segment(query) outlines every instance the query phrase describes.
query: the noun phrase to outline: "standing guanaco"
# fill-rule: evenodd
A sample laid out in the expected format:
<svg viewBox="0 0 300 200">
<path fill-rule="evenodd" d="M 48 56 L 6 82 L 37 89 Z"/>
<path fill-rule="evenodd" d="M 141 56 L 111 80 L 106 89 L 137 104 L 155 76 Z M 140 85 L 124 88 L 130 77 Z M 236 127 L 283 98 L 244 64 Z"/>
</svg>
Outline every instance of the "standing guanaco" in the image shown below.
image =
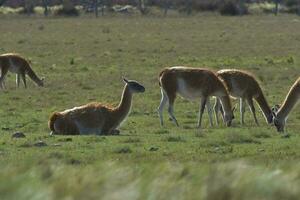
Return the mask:
<svg viewBox="0 0 300 200">
<path fill-rule="evenodd" d="M 161 125 L 163 125 L 163 109 L 167 102 L 169 104 L 168 112 L 173 122 L 178 126 L 179 126 L 174 114 L 173 106 L 177 93 L 184 98 L 192 100 L 197 100 L 201 98 L 199 111 L 198 128 L 202 127 L 201 126 L 202 117 L 205 107 L 206 103 L 210 103 L 208 100 L 210 96 L 215 96 L 219 98 L 224 109 L 224 120 L 227 126 L 230 126 L 233 119 L 234 118 L 230 100 L 226 86 L 221 79 L 218 78 L 217 74 L 212 71 L 208 69 L 198 68 L 192 68 L 180 66 L 173 67 L 167 68 L 160 72 L 159 79 L 159 84 L 161 88 L 161 92 L 162 96 L 160 104 L 158 109 L 160 120 Z M 210 119 L 211 122 L 212 115 L 211 106 L 207 105 Z"/>
<path fill-rule="evenodd" d="M 0 82 L 0 86 L 1 88 L 5 88 L 5 82 L 4 84 L 5 77 L 8 71 L 13 72 L 11 73 L 16 73 L 16 83 L 17 87 L 19 87 L 20 81 L 20 77 L 22 80 L 25 88 L 27 87 L 26 80 L 26 74 L 39 86 L 43 86 L 43 78 L 41 79 L 37 76 L 30 66 L 29 62 L 24 58 L 17 54 L 11 53 L 6 53 L 8 54 L 4 54 L 0 55 L 0 67 L 1 71 Z"/>
<path fill-rule="evenodd" d="M 75 107 L 71 109 L 60 112 L 56 112 L 52 114 L 48 123 L 49 127 L 51 131 L 50 135 L 54 134 L 67 135 L 77 135 L 96 134 L 100 135 L 107 134 L 113 134 L 118 133 L 117 129 L 121 122 L 125 120 L 130 111 L 132 102 L 132 98 L 134 93 L 142 93 L 146 90 L 142 85 L 135 81 L 131 80 L 123 79 L 125 83 L 120 103 L 117 107 L 112 107 L 104 105 L 100 103 L 90 103 L 79 107 Z"/>
<path fill-rule="evenodd" d="M 289 91 L 282 105 L 280 106 L 279 110 L 275 113 L 274 114 L 274 124 L 276 127 L 278 132 L 283 132 L 286 122 L 287 119 L 289 114 L 299 101 L 300 97 L 300 77 L 299 77 L 292 86 Z"/>
<path fill-rule="evenodd" d="M 273 116 L 272 111 L 269 106 L 260 86 L 258 82 L 253 75 L 248 72 L 234 69 L 225 69 L 217 72 L 219 78 L 223 79 L 227 86 L 229 93 L 232 97 L 239 98 L 240 102 L 240 120 L 241 124 L 244 124 L 245 101 L 248 103 L 256 124 L 259 124 L 256 116 L 255 109 L 253 102 L 254 98 L 262 111 L 267 123 L 272 123 Z M 218 116 L 218 111 L 222 112 L 222 108 L 219 100 L 217 99 L 214 107 L 216 118 L 217 123 L 219 123 Z"/>
</svg>

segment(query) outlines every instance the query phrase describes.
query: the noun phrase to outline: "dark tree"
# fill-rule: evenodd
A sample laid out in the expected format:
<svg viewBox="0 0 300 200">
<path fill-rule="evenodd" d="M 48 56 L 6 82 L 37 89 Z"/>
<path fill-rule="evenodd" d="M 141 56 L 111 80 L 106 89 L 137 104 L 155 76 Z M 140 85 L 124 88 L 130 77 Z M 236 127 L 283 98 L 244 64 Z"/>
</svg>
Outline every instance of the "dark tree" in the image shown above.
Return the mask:
<svg viewBox="0 0 300 200">
<path fill-rule="evenodd" d="M 298 0 L 298 6 L 297 13 L 300 17 L 300 0 Z"/>
<path fill-rule="evenodd" d="M 280 0 L 275 0 L 275 12 L 274 10 L 275 14 L 276 15 L 277 15 L 279 11 L 279 6 Z"/>
<path fill-rule="evenodd" d="M 186 0 L 186 11 L 189 16 L 192 12 L 192 0 Z"/>
<path fill-rule="evenodd" d="M 138 0 L 138 7 L 142 15 L 143 15 L 147 14 L 146 9 L 145 3 L 144 0 Z"/>
<path fill-rule="evenodd" d="M 98 0 L 94 0 L 94 4 L 95 16 L 98 17 Z"/>
<path fill-rule="evenodd" d="M 0 0 L 0 6 L 1 6 L 8 0 Z"/>
<path fill-rule="evenodd" d="M 171 0 L 164 0 L 163 2 L 164 16 L 166 16 L 169 8 L 170 8 L 171 2 Z"/>
<path fill-rule="evenodd" d="M 48 16 L 49 12 L 48 10 L 49 0 L 43 0 L 42 3 L 43 3 L 44 11 L 44 15 L 47 16 Z"/>
</svg>

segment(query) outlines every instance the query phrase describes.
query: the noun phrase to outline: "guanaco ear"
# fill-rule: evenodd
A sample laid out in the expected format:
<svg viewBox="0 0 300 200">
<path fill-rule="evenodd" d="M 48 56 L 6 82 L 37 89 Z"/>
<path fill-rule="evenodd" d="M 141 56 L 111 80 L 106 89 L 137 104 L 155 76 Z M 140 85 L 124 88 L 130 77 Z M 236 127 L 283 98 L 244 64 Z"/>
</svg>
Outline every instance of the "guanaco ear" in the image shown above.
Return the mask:
<svg viewBox="0 0 300 200">
<path fill-rule="evenodd" d="M 278 109 L 279 111 L 280 106 L 281 105 L 277 104 L 275 105 L 271 108 L 271 110 L 272 112 L 277 113 Z"/>
<path fill-rule="evenodd" d="M 126 83 L 130 82 L 124 77 L 123 76 L 123 81 Z"/>
</svg>

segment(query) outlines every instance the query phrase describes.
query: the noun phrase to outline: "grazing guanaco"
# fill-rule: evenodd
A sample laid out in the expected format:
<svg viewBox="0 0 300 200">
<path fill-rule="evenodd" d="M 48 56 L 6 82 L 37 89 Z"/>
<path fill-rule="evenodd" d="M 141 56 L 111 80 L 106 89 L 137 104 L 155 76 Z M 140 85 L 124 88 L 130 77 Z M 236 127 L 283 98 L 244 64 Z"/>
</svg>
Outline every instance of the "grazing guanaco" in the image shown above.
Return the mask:
<svg viewBox="0 0 300 200">
<path fill-rule="evenodd" d="M 54 134 L 67 135 L 82 135 L 89 134 L 106 135 L 118 133 L 117 129 L 121 123 L 126 118 L 130 111 L 132 102 L 132 98 L 134 93 L 143 93 L 145 90 L 144 86 L 133 80 L 128 80 L 124 78 L 125 85 L 123 91 L 120 103 L 117 107 L 112 107 L 104 105 L 100 103 L 90 103 L 79 107 L 75 107 L 71 109 L 60 112 L 56 112 L 51 115 L 50 119 L 48 124 L 51 131 L 50 135 Z"/>
<path fill-rule="evenodd" d="M 230 100 L 226 86 L 221 79 L 218 78 L 216 73 L 208 69 L 198 68 L 192 68 L 180 66 L 165 68 L 159 75 L 159 84 L 161 88 L 161 92 L 162 96 L 160 104 L 158 109 L 160 120 L 160 124 L 163 125 L 163 109 L 167 102 L 169 104 L 168 112 L 173 122 L 178 126 L 179 126 L 174 114 L 173 106 L 177 93 L 184 98 L 191 100 L 197 100 L 201 98 L 199 111 L 198 128 L 202 127 L 201 126 L 202 117 L 205 107 L 206 103 L 210 103 L 208 102 L 210 96 L 215 96 L 219 98 L 224 109 L 224 120 L 227 126 L 230 126 L 233 119 L 234 118 Z M 211 107 L 210 105 L 207 106 L 208 110 L 210 119 L 211 122 L 212 114 Z"/>
<path fill-rule="evenodd" d="M 16 73 L 16 84 L 18 88 L 20 83 L 20 77 L 22 80 L 25 88 L 27 88 L 26 79 L 26 73 L 38 86 L 42 86 L 44 85 L 43 80 L 43 78 L 40 79 L 35 73 L 32 69 L 28 61 L 24 58 L 17 54 L 13 53 L 6 53 L 8 54 L 4 54 L 0 55 L 0 65 L 1 71 L 0 82 L 0 86 L 1 88 L 5 88 L 5 77 L 8 71 L 13 72 L 11 73 Z"/>
<path fill-rule="evenodd" d="M 278 111 L 275 113 L 274 114 L 274 124 L 276 127 L 278 132 L 283 132 L 286 122 L 287 119 L 289 114 L 299 101 L 300 97 L 300 77 L 299 77 L 292 86 L 289 91 L 283 103 L 280 107 Z"/>
<path fill-rule="evenodd" d="M 232 97 L 239 98 L 240 102 L 240 120 L 241 124 L 244 124 L 245 101 L 247 101 L 254 118 L 256 124 L 259 124 L 256 116 L 255 109 L 253 102 L 254 98 L 262 111 L 267 123 L 272 123 L 273 116 L 272 111 L 269 106 L 260 86 L 258 82 L 253 75 L 248 72 L 234 69 L 225 69 L 217 72 L 219 78 L 223 79 L 228 89 L 229 93 Z M 217 99 L 214 107 L 216 119 L 217 123 L 219 123 L 218 116 L 218 110 L 222 113 L 222 109 L 220 103 L 221 102 Z"/>
</svg>

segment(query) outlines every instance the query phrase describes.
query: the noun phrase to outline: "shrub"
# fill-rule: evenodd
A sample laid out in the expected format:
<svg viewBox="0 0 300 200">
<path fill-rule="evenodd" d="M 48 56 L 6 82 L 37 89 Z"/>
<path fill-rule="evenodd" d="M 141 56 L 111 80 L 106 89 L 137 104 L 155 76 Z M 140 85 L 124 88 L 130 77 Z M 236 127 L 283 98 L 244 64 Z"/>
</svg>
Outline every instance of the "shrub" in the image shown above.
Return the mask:
<svg viewBox="0 0 300 200">
<path fill-rule="evenodd" d="M 218 0 L 205 0 L 201 1 L 195 1 L 193 6 L 196 10 L 203 11 L 214 11 L 218 10 L 218 6 L 219 2 Z"/>
<path fill-rule="evenodd" d="M 1 6 L 0 9 L 0 14 L 17 14 L 23 12 L 23 8 L 15 8 L 17 9 L 9 7 Z"/>
<path fill-rule="evenodd" d="M 285 4 L 287 7 L 291 7 L 298 6 L 298 0 L 286 0 L 285 3 Z"/>
<path fill-rule="evenodd" d="M 299 1 L 297 0 L 287 0 L 285 3 L 285 4 L 287 8 L 287 12 L 290 13 L 298 13 L 299 11 Z"/>
<path fill-rule="evenodd" d="M 66 9 L 63 7 L 59 9 L 58 9 L 55 14 L 57 15 L 72 16 L 79 16 L 79 12 L 75 7 L 71 9 Z"/>
<path fill-rule="evenodd" d="M 24 1 L 24 5 L 23 9 L 18 12 L 20 14 L 28 14 L 28 15 L 36 13 L 35 12 L 34 8 L 35 6 L 35 1 L 33 0 L 26 0 Z"/>
<path fill-rule="evenodd" d="M 239 8 L 237 4 L 237 2 L 232 0 L 233 1 L 228 0 L 230 1 L 226 1 L 220 5 L 219 10 L 219 11 L 221 14 L 222 15 L 230 15 L 234 16 L 235 15 L 239 15 L 240 13 Z"/>
<path fill-rule="evenodd" d="M 58 8 L 55 14 L 57 15 L 72 16 L 79 16 L 79 12 L 74 5 L 70 0 L 64 0 L 63 3 L 62 7 Z"/>
</svg>

